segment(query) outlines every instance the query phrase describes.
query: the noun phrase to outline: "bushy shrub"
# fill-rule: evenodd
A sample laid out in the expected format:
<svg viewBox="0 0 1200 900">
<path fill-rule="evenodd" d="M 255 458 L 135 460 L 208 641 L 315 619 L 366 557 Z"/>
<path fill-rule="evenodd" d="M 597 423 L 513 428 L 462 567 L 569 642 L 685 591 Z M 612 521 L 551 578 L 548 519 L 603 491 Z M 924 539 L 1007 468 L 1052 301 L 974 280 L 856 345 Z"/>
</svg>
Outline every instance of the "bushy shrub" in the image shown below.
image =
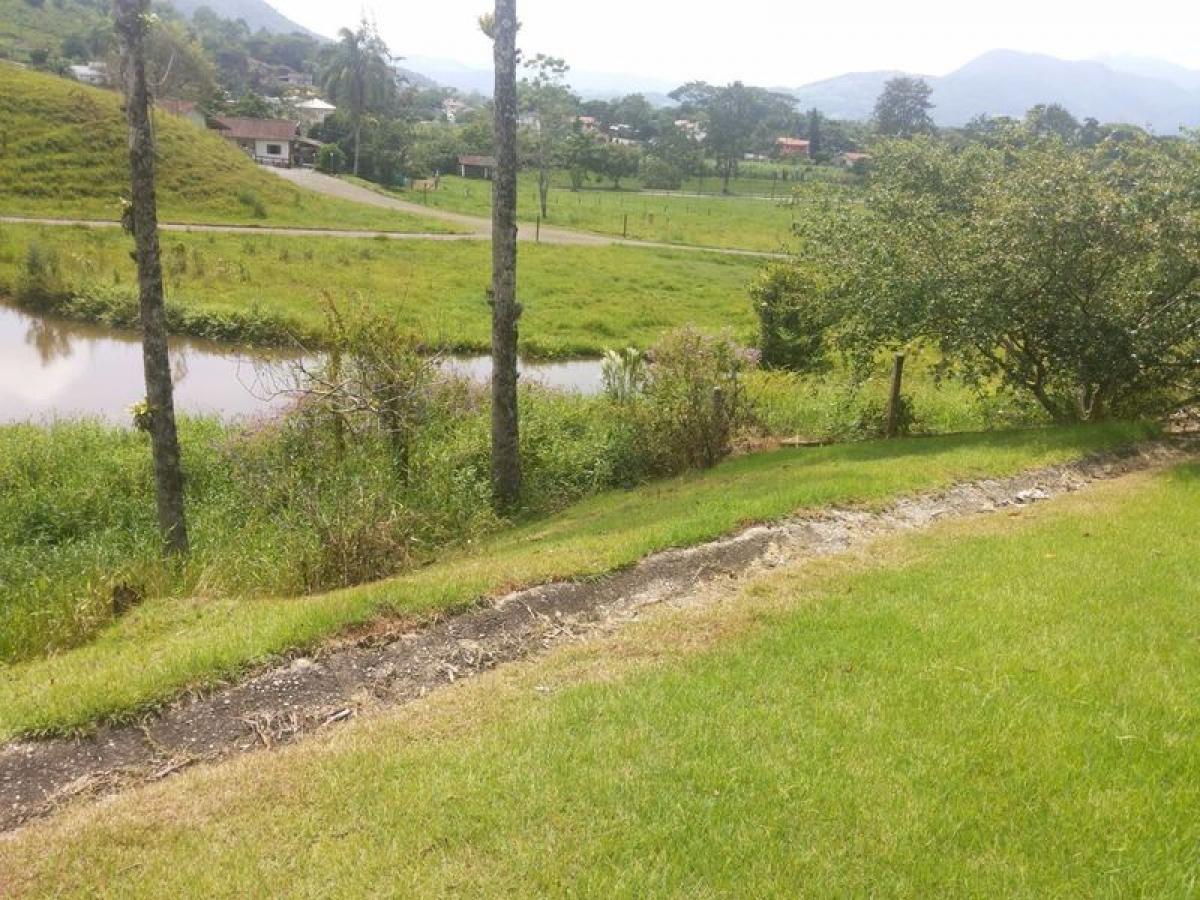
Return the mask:
<svg viewBox="0 0 1200 900">
<path fill-rule="evenodd" d="M 645 156 L 641 162 L 640 175 L 642 186 L 647 189 L 664 190 L 680 190 L 685 175 L 679 167 L 659 157 L 653 156 Z"/>
<path fill-rule="evenodd" d="M 751 298 L 759 323 L 759 345 L 762 367 L 769 369 L 785 369 L 798 372 L 816 372 L 828 368 L 828 350 L 826 337 L 834 321 L 828 305 L 815 302 L 815 291 L 810 274 L 799 266 L 775 264 L 767 267 L 751 285 Z"/>
<path fill-rule="evenodd" d="M 748 422 L 750 409 L 742 380 L 743 372 L 757 364 L 757 355 L 738 346 L 729 334 L 710 336 L 690 326 L 667 333 L 654 347 L 644 389 L 642 413 L 645 417 L 646 444 L 655 472 L 672 473 L 713 466 L 731 452 L 735 433 Z"/>
<path fill-rule="evenodd" d="M 262 219 L 267 217 L 268 211 L 263 201 L 255 192 L 248 190 L 243 190 L 238 193 L 237 200 L 249 210 L 252 215 L 256 218 Z"/>
<path fill-rule="evenodd" d="M 21 273 L 16 288 L 17 301 L 34 306 L 43 305 L 62 295 L 64 291 L 60 274 L 60 257 L 57 249 L 51 246 L 44 246 L 36 240 L 29 244 Z"/>
<path fill-rule="evenodd" d="M 315 165 L 317 170 L 326 174 L 335 175 L 344 171 L 346 164 L 346 155 L 337 143 L 326 143 L 317 152 Z"/>
</svg>

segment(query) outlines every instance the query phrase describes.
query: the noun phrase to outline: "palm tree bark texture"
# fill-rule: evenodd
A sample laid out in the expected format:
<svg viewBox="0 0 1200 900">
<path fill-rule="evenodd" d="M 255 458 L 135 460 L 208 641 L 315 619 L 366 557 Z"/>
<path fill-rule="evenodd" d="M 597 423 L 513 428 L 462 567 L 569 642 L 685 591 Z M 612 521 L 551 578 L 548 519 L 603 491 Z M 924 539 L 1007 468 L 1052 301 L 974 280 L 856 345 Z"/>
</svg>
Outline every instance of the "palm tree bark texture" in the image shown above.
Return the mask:
<svg viewBox="0 0 1200 900">
<path fill-rule="evenodd" d="M 516 207 L 517 199 L 517 134 L 518 114 L 516 76 L 517 65 L 515 0 L 496 0 L 493 27 L 495 74 L 494 108 L 497 163 L 493 183 L 492 360 L 492 480 L 495 502 L 501 510 L 510 509 L 517 503 L 521 488 L 521 466 L 519 452 L 518 379 L 517 366 L 518 326 L 521 308 L 516 299 L 517 237 Z"/>
<path fill-rule="evenodd" d="M 168 347 L 155 189 L 155 146 L 150 107 L 151 102 L 146 68 L 146 38 L 153 23 L 148 0 L 114 0 L 114 20 L 121 45 L 128 129 L 131 178 L 131 202 L 125 219 L 135 238 L 147 411 L 143 420 L 150 435 L 154 469 L 157 515 L 165 553 L 182 554 L 188 551 L 188 534 L 185 516 L 181 459 L 175 415 L 172 376 Z"/>
</svg>

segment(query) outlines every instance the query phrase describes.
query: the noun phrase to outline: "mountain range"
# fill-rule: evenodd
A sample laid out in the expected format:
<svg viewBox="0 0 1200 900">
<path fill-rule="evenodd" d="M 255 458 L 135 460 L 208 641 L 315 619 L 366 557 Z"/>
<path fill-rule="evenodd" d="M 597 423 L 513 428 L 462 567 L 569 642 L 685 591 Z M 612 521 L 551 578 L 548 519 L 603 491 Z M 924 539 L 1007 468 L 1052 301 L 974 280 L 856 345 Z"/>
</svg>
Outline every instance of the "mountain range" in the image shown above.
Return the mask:
<svg viewBox="0 0 1200 900">
<path fill-rule="evenodd" d="M 984 54 L 945 76 L 923 76 L 892 70 L 854 72 L 793 88 L 775 88 L 796 98 L 801 109 L 816 107 L 835 119 L 867 120 L 886 81 L 903 73 L 925 78 L 932 88 L 933 118 L 941 126 L 960 126 L 979 114 L 1020 116 L 1037 103 L 1061 103 L 1077 117 L 1147 126 L 1164 135 L 1176 133 L 1180 127 L 1200 127 L 1200 72 L 1157 59 L 1117 56 L 1073 62 L 1046 55 L 998 49 Z M 311 32 L 283 15 L 265 0 L 169 0 L 178 9 L 188 16 L 203 4 L 225 17 L 244 19 L 253 30 L 262 28 L 274 33 Z M 621 74 L 572 71 L 572 86 L 586 99 L 612 97 L 639 91 L 657 105 L 669 102 L 665 93 L 677 85 L 666 81 Z M 439 84 L 466 92 L 491 93 L 492 71 L 450 61 L 411 55 L 403 61 L 404 68 Z"/>
<path fill-rule="evenodd" d="M 1060 103 L 1080 118 L 1093 117 L 1105 123 L 1118 122 L 1147 126 L 1162 134 L 1176 133 L 1180 127 L 1200 126 L 1200 72 L 1157 60 L 1111 57 L 1102 60 L 1068 61 L 1045 55 L 1005 50 L 990 51 L 945 76 L 921 76 L 932 86 L 933 119 L 941 126 L 961 126 L 978 114 L 1019 117 L 1037 103 Z M 802 108 L 816 107 L 834 118 L 861 120 L 870 117 L 874 103 L 887 80 L 901 74 L 892 70 L 848 74 L 791 89 L 778 89 L 795 97 Z"/>
</svg>

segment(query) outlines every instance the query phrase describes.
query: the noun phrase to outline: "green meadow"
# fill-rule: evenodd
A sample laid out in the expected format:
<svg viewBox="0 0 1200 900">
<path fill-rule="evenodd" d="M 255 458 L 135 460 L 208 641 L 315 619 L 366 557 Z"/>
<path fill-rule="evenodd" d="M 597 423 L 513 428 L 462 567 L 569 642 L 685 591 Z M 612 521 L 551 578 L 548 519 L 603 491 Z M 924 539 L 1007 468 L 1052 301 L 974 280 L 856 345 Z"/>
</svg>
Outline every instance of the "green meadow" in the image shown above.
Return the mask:
<svg viewBox="0 0 1200 900">
<path fill-rule="evenodd" d="M 455 688 L 414 707 L 358 722 L 325 739 L 207 769 L 36 825 L 0 846 L 13 896 L 236 896 L 284 883 L 292 896 L 377 896 L 398 886 L 415 895 L 636 897 L 959 896 L 1003 897 L 1190 896 L 1196 887 L 1200 761 L 1195 742 L 1200 695 L 1200 647 L 1196 639 L 1196 534 L 1200 526 L 1200 469 L 1191 466 L 1105 485 L 1019 514 L 999 513 L 876 544 L 871 552 L 764 577 L 724 604 L 678 612 Z"/>
</svg>

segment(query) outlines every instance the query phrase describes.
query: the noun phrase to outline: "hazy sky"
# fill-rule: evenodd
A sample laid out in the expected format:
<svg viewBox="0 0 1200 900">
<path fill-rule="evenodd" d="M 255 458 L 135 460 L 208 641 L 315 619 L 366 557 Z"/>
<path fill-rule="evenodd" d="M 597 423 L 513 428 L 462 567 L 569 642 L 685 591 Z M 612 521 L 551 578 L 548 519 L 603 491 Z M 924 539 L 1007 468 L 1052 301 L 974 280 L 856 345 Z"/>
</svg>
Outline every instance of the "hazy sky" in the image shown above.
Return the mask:
<svg viewBox="0 0 1200 900">
<path fill-rule="evenodd" d="M 645 75 L 675 83 L 696 78 L 719 82 L 738 78 L 758 84 L 791 86 L 853 70 L 900 69 L 934 75 L 944 74 L 986 50 L 1000 48 L 1042 52 L 1074 60 L 1109 53 L 1153 56 L 1200 69 L 1200 2 L 1193 0 L 1141 0 L 1135 3 L 1104 0 L 908 0 L 814 0 L 734 0 L 720 3 L 677 0 L 518 0 L 522 49 L 563 56 L 578 70 Z M 489 63 L 489 46 L 473 24 L 478 14 L 491 7 L 489 0 L 442 0 L 415 2 L 376 0 L 360 5 L 319 0 L 270 0 L 278 9 L 311 29 L 328 35 L 357 19 L 359 9 L 374 17 L 393 51 L 402 55 L 449 58 L 480 67 Z"/>
</svg>

